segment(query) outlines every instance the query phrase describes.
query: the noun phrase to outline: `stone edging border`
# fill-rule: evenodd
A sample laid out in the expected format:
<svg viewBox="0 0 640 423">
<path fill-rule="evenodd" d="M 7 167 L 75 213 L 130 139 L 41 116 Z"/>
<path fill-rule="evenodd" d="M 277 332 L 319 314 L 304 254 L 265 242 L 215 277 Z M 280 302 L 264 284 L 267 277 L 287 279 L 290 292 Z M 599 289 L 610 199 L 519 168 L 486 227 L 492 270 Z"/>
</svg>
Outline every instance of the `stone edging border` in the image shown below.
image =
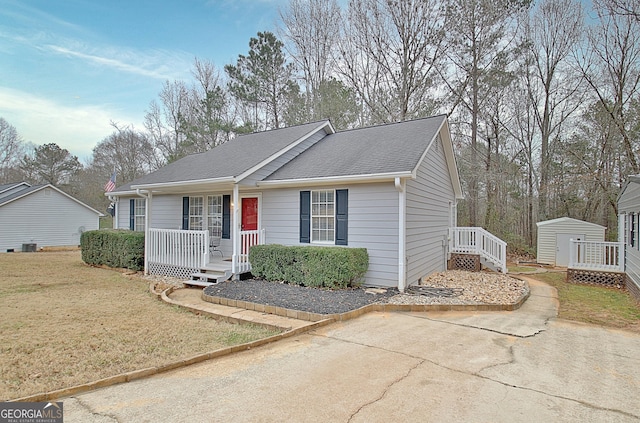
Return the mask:
<svg viewBox="0 0 640 423">
<path fill-rule="evenodd" d="M 520 308 L 530 295 L 530 290 L 527 283 L 527 293 L 517 302 L 513 304 L 481 304 L 475 305 L 445 304 L 416 305 L 382 304 L 372 304 L 344 313 L 325 315 L 242 301 L 233 300 L 202 294 L 203 300 L 208 302 L 278 315 L 313 322 L 308 325 L 295 329 L 290 329 L 276 335 L 266 338 L 193 356 L 163 365 L 136 370 L 112 376 L 88 383 L 37 394 L 11 400 L 8 402 L 36 402 L 49 401 L 64 397 L 68 397 L 117 384 L 133 381 L 212 359 L 251 349 L 303 333 L 316 328 L 324 326 L 337 321 L 343 321 L 355 318 L 370 312 L 399 312 L 452 311 L 512 311 Z M 221 316 L 191 307 L 185 306 L 172 300 L 167 296 L 177 287 L 170 287 L 159 294 L 153 290 L 153 281 L 149 287 L 151 294 L 170 304 L 177 305 L 195 313 L 206 315 L 233 323 L 248 323 L 244 320 Z M 280 330 L 284 328 L 262 323 L 248 322 L 261 326 Z"/>
</svg>

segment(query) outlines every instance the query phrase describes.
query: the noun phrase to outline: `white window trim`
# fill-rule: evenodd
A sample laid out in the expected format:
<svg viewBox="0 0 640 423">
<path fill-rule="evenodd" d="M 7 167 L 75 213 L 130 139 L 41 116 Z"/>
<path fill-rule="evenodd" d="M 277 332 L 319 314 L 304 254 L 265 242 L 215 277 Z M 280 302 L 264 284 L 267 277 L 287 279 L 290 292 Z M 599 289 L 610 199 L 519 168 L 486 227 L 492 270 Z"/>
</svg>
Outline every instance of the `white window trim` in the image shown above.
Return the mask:
<svg viewBox="0 0 640 423">
<path fill-rule="evenodd" d="M 211 195 L 207 195 L 207 200 L 205 205 L 206 221 L 206 227 L 210 232 L 210 236 L 222 236 L 223 224 L 222 220 L 224 212 L 223 207 L 223 194 L 213 194 Z M 214 197 L 218 197 L 218 203 L 217 205 L 220 209 L 219 213 L 214 213 L 210 206 L 211 204 L 210 199 Z M 214 229 L 213 225 L 210 225 L 210 219 L 213 221 L 219 221 L 219 234 L 214 233 L 213 229 Z M 219 220 L 216 219 L 218 216 Z"/>
<path fill-rule="evenodd" d="M 310 199 L 310 243 L 314 244 L 323 245 L 335 245 L 336 229 L 336 194 L 335 189 L 321 189 L 317 190 L 311 190 Z M 333 217 L 332 215 L 333 229 L 332 228 L 333 235 L 332 240 L 318 240 L 314 239 L 314 218 L 326 218 L 330 215 L 314 215 L 313 211 L 314 199 L 314 193 L 319 193 L 321 192 L 331 192 L 333 195 Z M 318 229 L 324 232 L 327 230 Z"/>
<path fill-rule="evenodd" d="M 145 232 L 146 207 L 146 199 L 142 198 L 135 198 L 134 201 L 134 231 L 139 232 Z M 141 213 L 137 212 L 141 211 Z"/>
</svg>

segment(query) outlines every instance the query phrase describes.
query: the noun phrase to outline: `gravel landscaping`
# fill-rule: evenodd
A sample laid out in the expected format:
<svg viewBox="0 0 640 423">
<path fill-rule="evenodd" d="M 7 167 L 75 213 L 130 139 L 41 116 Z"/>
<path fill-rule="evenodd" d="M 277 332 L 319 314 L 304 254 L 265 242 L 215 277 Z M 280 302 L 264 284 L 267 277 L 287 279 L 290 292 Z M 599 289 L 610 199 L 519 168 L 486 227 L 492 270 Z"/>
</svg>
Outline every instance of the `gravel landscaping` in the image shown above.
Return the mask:
<svg viewBox="0 0 640 423">
<path fill-rule="evenodd" d="M 407 304 L 515 304 L 529 291 L 526 282 L 505 275 L 483 272 L 448 271 L 429 275 L 418 288 L 429 288 L 426 293 L 417 293 L 418 289 L 410 289 L 402 294 L 395 289 L 359 288 L 340 290 L 329 290 L 303 287 L 282 283 L 253 279 L 241 281 L 229 281 L 206 287 L 204 292 L 208 295 L 281 307 L 296 310 L 321 314 L 344 313 L 374 303 Z"/>
</svg>

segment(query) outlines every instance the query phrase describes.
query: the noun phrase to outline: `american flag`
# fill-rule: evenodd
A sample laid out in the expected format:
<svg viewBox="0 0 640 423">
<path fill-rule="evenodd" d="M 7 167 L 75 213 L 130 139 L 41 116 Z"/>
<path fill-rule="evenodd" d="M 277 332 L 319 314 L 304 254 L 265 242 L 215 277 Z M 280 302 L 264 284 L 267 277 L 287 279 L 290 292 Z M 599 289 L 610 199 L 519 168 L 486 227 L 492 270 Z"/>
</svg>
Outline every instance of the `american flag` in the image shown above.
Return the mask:
<svg viewBox="0 0 640 423">
<path fill-rule="evenodd" d="M 106 192 L 110 192 L 114 190 L 116 186 L 115 184 L 116 180 L 116 172 L 114 171 L 109 180 L 104 186 L 105 193 Z"/>
</svg>

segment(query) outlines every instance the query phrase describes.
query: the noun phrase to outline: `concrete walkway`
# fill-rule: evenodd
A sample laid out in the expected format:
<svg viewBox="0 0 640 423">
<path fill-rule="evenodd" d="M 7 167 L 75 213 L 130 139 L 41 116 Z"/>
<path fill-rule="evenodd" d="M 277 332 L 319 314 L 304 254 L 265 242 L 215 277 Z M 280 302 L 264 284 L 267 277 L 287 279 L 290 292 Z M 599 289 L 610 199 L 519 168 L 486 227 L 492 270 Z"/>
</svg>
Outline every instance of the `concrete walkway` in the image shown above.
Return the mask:
<svg viewBox="0 0 640 423">
<path fill-rule="evenodd" d="M 321 422 L 528 422 L 532 421 L 567 422 L 634 422 L 640 420 L 640 335 L 558 320 L 555 291 L 546 285 L 529 280 L 532 295 L 519 310 L 513 312 L 371 313 L 356 319 L 332 324 L 275 343 L 148 378 L 106 388 L 64 399 L 65 422 Z"/>
</svg>

